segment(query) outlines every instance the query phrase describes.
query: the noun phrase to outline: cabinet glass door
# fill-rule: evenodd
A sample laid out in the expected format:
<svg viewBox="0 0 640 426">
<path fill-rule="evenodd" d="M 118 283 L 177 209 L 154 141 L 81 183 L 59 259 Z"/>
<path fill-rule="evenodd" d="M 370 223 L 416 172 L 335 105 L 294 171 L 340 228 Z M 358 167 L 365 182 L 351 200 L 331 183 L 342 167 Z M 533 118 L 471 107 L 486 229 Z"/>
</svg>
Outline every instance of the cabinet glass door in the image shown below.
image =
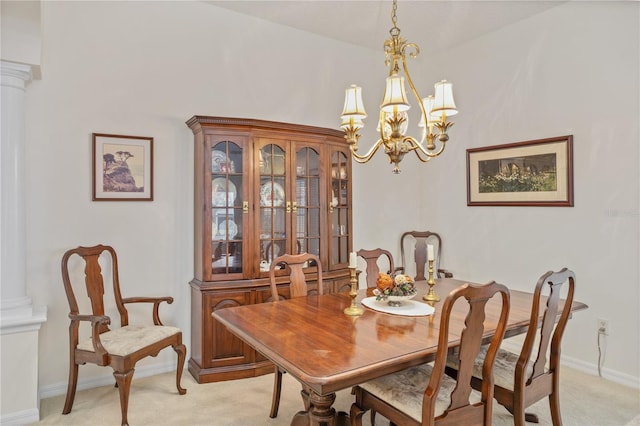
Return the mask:
<svg viewBox="0 0 640 426">
<path fill-rule="evenodd" d="M 286 177 L 286 152 L 284 148 L 276 144 L 268 143 L 264 145 L 260 144 L 259 155 L 259 234 L 260 241 L 259 256 L 260 261 L 259 268 L 261 272 L 268 272 L 271 262 L 277 257 L 287 252 L 287 210 L 291 210 L 291 204 L 285 199 Z"/>
<path fill-rule="evenodd" d="M 350 170 L 347 153 L 340 151 L 333 151 L 331 155 L 331 184 L 330 205 L 329 210 L 331 218 L 331 262 L 332 266 L 348 263 L 350 233 L 352 232 L 349 226 L 350 222 L 349 217 L 350 213 L 349 206 L 349 189 Z"/>
<path fill-rule="evenodd" d="M 243 215 L 243 148 L 235 142 L 226 140 L 212 144 L 211 153 L 211 234 L 212 274 L 231 274 L 243 272 L 243 232 L 245 225 Z"/>
<path fill-rule="evenodd" d="M 309 147 L 297 148 L 296 154 L 295 169 L 296 176 L 295 183 L 295 202 L 293 206 L 294 222 L 294 229 L 292 235 L 295 235 L 295 254 L 306 252 L 320 256 L 320 155 L 318 151 Z"/>
</svg>

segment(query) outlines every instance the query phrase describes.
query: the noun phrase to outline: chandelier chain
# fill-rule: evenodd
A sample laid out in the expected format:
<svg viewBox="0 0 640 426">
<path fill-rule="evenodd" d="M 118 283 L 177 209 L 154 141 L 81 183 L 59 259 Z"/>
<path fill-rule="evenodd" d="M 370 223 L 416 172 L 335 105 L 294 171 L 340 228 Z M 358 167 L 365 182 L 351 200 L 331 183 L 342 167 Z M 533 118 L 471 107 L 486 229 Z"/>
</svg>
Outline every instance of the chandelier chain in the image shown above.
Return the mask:
<svg viewBox="0 0 640 426">
<path fill-rule="evenodd" d="M 392 8 L 391 19 L 393 26 L 389 31 L 390 35 L 395 36 L 399 35 L 400 34 L 400 30 L 397 26 L 397 14 L 396 16 L 397 8 L 397 0 L 393 0 L 393 4 Z"/>
</svg>

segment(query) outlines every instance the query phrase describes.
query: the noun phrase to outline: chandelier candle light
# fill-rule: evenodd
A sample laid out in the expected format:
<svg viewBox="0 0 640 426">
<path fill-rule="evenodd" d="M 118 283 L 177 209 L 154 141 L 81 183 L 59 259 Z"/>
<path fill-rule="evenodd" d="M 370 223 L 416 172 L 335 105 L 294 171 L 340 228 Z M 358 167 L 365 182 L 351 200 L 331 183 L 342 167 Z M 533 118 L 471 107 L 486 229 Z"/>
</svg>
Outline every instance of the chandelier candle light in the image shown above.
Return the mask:
<svg viewBox="0 0 640 426">
<path fill-rule="evenodd" d="M 358 293 L 358 281 L 356 273 L 357 261 L 356 252 L 351 252 L 349 256 L 349 260 L 350 280 L 351 287 L 350 292 L 351 302 L 350 306 L 343 310 L 344 314 L 351 316 L 358 316 L 362 315 L 364 311 L 363 308 L 357 306 L 356 302 L 356 298 Z"/>
<path fill-rule="evenodd" d="M 359 163 L 367 163 L 382 145 L 389 158 L 389 162 L 394 164 L 393 173 L 400 173 L 399 164 L 406 153 L 413 151 L 421 162 L 426 162 L 442 153 L 449 138 L 447 131 L 454 123 L 447 121 L 447 117 L 457 113 L 452 91 L 452 84 L 444 80 L 435 84 L 435 96 L 431 95 L 421 100 L 409 73 L 406 62 L 406 53 L 412 58 L 416 58 L 420 51 L 418 46 L 400 37 L 400 30 L 397 26 L 397 0 L 393 0 L 392 19 L 393 27 L 389 30 L 390 38 L 384 41 L 385 63 L 389 68 L 389 74 L 386 80 L 386 87 L 379 114 L 378 129 L 380 137 L 367 153 L 363 155 L 357 154 L 358 148 L 359 130 L 364 127 L 363 119 L 367 117 L 363 104 L 361 87 L 352 85 L 346 89 L 345 101 L 341 119 L 341 125 L 355 161 Z M 418 126 L 422 128 L 422 134 L 420 140 L 404 135 L 408 127 L 408 110 L 410 109 L 405 88 L 405 78 L 408 83 L 412 94 L 418 102 L 421 118 Z"/>
</svg>

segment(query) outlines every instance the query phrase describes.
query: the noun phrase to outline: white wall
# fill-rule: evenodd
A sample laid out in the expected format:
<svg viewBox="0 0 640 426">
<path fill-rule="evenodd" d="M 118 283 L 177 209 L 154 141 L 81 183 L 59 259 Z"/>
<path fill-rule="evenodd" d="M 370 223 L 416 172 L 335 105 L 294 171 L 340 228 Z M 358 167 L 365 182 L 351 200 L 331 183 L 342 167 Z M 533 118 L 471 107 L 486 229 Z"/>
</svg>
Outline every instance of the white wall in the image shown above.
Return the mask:
<svg viewBox="0 0 640 426">
<path fill-rule="evenodd" d="M 355 81 L 370 92 L 370 112 L 375 111 L 385 71 L 381 52 L 368 51 L 249 18 L 198 2 L 43 2 L 43 77 L 27 88 L 27 282 L 34 305 L 48 305 L 50 318 L 40 331 L 40 386 L 45 394 L 64 392 L 67 372 L 67 307 L 58 267 L 63 252 L 72 246 L 111 243 L 120 254 L 121 280 L 126 295 L 172 295 L 177 301 L 160 311 L 166 322 L 183 328 L 185 342 L 189 342 L 189 285 L 192 275 L 192 200 L 193 182 L 192 133 L 183 123 L 194 114 L 249 117 L 337 128 L 344 88 Z M 541 273 L 567 265 L 578 272 L 578 299 L 590 305 L 590 310 L 576 314 L 567 331 L 564 354 L 592 368 L 596 360 L 595 317 L 607 318 L 610 325 L 605 371 L 621 379 L 638 380 L 638 251 L 638 4 L 571 3 L 418 64 L 429 83 L 445 77 L 453 81 L 460 110 L 446 154 L 425 166 L 407 157 L 401 176 L 394 176 L 383 158 L 355 167 L 354 201 L 355 248 L 384 246 L 397 252 L 397 236 L 405 229 L 433 229 L 445 236 L 445 265 L 460 277 L 481 282 L 494 278 L 517 288 L 530 289 Z M 574 134 L 576 208 L 482 208 L 465 206 L 465 148 L 561 135 Z M 151 202 L 91 202 L 91 135 L 92 131 L 155 137 L 155 200 Z M 175 362 L 173 351 L 145 362 L 138 371 L 167 368 Z M 80 380 L 109 380 L 110 371 L 85 366 L 80 369 Z M 420 44 L 423 35 L 405 35 Z M 601 105 L 620 106 L 603 112 Z"/>
<path fill-rule="evenodd" d="M 432 60 L 427 82 L 446 78 L 453 81 L 459 114 L 452 119 L 456 122 L 445 154 L 424 167 L 406 170 L 418 162 L 407 159 L 402 164 L 407 173 L 396 177 L 362 166 L 357 187 L 375 185 L 390 194 L 379 198 L 392 202 L 419 194 L 418 208 L 401 209 L 402 223 L 384 221 L 383 207 L 378 218 L 362 214 L 365 208 L 372 212 L 370 195 L 356 188 L 355 218 L 362 218 L 356 229 L 357 243 L 372 248 L 394 239 L 400 229 L 431 229 L 445 237 L 443 264 L 458 277 L 479 282 L 496 280 L 518 289 L 531 290 L 542 273 L 567 266 L 577 274 L 576 299 L 589 305 L 589 310 L 575 314 L 564 335 L 563 354 L 577 366 L 593 372 L 598 360 L 596 318 L 608 319 L 611 334 L 603 341 L 604 359 L 603 376 L 638 386 L 640 374 L 639 209 L 639 34 L 639 5 L 635 2 L 570 2 L 441 54 Z M 573 134 L 575 208 L 531 207 L 466 207 L 466 152 L 468 148 L 545 138 Z M 390 227 L 373 234 L 365 231 L 383 223 Z M 412 179 L 416 183 L 403 190 L 393 186 L 406 184 Z"/>
<path fill-rule="evenodd" d="M 33 79 L 39 79 L 41 75 L 40 62 L 42 53 L 41 46 L 42 37 L 41 28 L 41 6 L 40 1 L 13 1 L 5 0 L 0 5 L 0 17 L 2 32 L 0 39 L 0 49 L 3 60 L 30 65 Z"/>
<path fill-rule="evenodd" d="M 40 384 L 44 396 L 65 391 L 67 371 L 68 308 L 61 281 L 60 260 L 65 250 L 80 245 L 111 244 L 119 254 L 121 282 L 125 296 L 146 295 L 172 295 L 175 304 L 160 308 L 164 322 L 183 328 L 183 341 L 190 343 L 190 281 L 193 277 L 193 133 L 184 123 L 194 114 L 257 118 L 337 128 L 345 89 L 358 70 L 366 69 L 369 52 L 247 17 L 198 2 L 43 2 L 43 78 L 30 84 L 27 90 L 27 210 L 28 292 L 35 305 L 48 305 L 50 317 L 40 332 Z M 155 170 L 153 202 L 91 202 L 91 136 L 94 132 L 154 137 Z M 175 354 L 169 350 L 139 364 L 136 375 L 162 368 L 175 368 Z M 91 379 L 112 381 L 110 370 L 84 365 L 80 370 L 80 385 Z"/>
<path fill-rule="evenodd" d="M 567 266 L 577 273 L 577 299 L 589 305 L 589 310 L 574 315 L 564 340 L 563 355 L 588 364 L 597 363 L 596 318 L 609 319 L 610 334 L 606 339 L 605 376 L 640 384 L 640 357 L 639 224 L 640 220 L 639 175 L 639 51 L 639 3 L 615 2 L 572 2 L 464 46 L 447 56 L 448 74 L 460 82 L 461 101 L 473 112 L 460 134 L 466 148 L 569 134 L 573 133 L 575 208 L 459 208 L 448 203 L 436 219 L 453 235 L 448 254 L 461 247 L 453 259 L 465 276 L 499 280 L 524 289 L 530 288 L 544 271 Z M 463 189 L 461 166 L 450 178 Z M 453 213 L 463 225 L 453 227 L 449 212 Z M 462 69 L 472 70 L 481 78 L 475 78 Z M 463 151 L 455 156 L 462 160 Z"/>
</svg>

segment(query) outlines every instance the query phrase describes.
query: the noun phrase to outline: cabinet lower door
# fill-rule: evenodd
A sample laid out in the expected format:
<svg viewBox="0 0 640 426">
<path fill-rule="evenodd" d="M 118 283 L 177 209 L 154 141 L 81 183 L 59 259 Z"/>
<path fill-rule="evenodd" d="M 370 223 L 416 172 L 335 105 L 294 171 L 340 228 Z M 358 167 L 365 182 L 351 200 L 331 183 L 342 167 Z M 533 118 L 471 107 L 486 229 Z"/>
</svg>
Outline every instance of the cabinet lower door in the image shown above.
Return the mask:
<svg viewBox="0 0 640 426">
<path fill-rule="evenodd" d="M 350 292 L 351 288 L 350 276 L 347 276 L 342 278 L 338 278 L 332 281 L 330 291 L 335 293 L 346 292 Z"/>
<path fill-rule="evenodd" d="M 258 355 L 255 350 L 227 330 L 226 327 L 214 320 L 211 314 L 217 310 L 237 306 L 252 304 L 252 296 L 250 291 L 241 291 L 237 292 L 217 292 L 203 295 L 203 310 L 205 314 L 205 322 L 202 333 L 207 336 L 203 350 L 203 369 L 200 373 L 200 383 L 214 381 L 218 381 L 250 377 L 268 373 L 273 371 L 273 365 L 263 357 Z"/>
</svg>

